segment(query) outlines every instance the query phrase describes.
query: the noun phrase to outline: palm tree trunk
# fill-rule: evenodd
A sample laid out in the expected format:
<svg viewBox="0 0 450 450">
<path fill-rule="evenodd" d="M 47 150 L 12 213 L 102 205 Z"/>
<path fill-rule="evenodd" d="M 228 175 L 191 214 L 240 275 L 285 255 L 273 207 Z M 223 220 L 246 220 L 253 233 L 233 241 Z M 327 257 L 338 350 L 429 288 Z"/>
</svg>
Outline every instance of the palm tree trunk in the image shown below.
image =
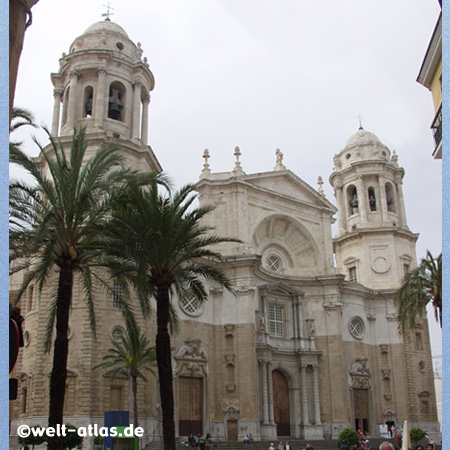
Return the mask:
<svg viewBox="0 0 450 450">
<path fill-rule="evenodd" d="M 133 405 L 134 409 L 134 429 L 135 429 L 139 426 L 138 423 L 138 418 L 137 399 L 137 378 L 136 376 L 132 376 L 132 387 L 134 403 Z"/>
<path fill-rule="evenodd" d="M 172 374 L 171 349 L 170 337 L 168 329 L 169 317 L 169 307 L 170 303 L 168 286 L 158 286 L 157 299 L 157 320 L 156 353 L 158 369 L 161 404 L 163 419 L 163 430 L 164 450 L 175 450 L 175 433 L 174 410 L 173 375 Z"/>
<path fill-rule="evenodd" d="M 68 338 L 67 336 L 70 306 L 72 297 L 73 277 L 73 269 L 72 265 L 68 264 L 60 267 L 57 296 L 56 311 L 56 336 L 54 345 L 53 362 L 53 366 L 50 379 L 50 390 L 49 427 L 55 427 L 63 422 L 63 413 L 67 371 L 68 347 Z M 58 436 L 48 437 L 48 450 L 58 450 L 62 449 L 62 437 Z"/>
</svg>

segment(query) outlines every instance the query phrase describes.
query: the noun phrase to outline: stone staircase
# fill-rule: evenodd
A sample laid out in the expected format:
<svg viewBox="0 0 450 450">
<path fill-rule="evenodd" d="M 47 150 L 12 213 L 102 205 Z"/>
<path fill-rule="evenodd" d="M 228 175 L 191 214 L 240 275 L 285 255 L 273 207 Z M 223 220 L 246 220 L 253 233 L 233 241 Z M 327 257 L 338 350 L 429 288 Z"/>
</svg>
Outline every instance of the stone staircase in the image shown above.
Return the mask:
<svg viewBox="0 0 450 450">
<path fill-rule="evenodd" d="M 227 441 L 213 442 L 211 450 L 267 450 L 273 441 L 275 448 L 276 448 L 280 441 L 278 440 L 271 441 L 254 441 L 251 445 L 247 445 L 240 441 Z M 337 440 L 309 440 L 282 438 L 281 441 L 284 442 L 288 441 L 291 447 L 291 450 L 301 450 L 305 449 L 308 441 L 315 450 L 338 450 L 339 448 Z M 378 450 L 380 444 L 386 441 L 390 442 L 395 446 L 397 445 L 397 441 L 393 439 L 389 440 L 379 437 L 374 438 L 368 438 L 369 440 L 371 450 Z M 163 450 L 163 443 L 153 443 L 147 444 L 145 450 Z M 181 440 L 177 438 L 177 450 L 191 450 L 194 448 L 181 445 Z M 441 450 L 440 446 L 436 446 L 435 450 Z"/>
</svg>

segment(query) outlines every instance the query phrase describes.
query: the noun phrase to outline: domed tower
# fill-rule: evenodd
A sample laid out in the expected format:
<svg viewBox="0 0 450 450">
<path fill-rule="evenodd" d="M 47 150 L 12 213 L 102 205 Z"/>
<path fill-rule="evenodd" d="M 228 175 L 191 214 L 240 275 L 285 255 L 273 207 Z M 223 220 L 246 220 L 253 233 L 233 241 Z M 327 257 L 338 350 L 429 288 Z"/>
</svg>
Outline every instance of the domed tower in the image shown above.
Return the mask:
<svg viewBox="0 0 450 450">
<path fill-rule="evenodd" d="M 405 173 L 404 169 L 398 166 L 398 156 L 390 151 L 376 136 L 360 127 L 359 131 L 348 139 L 344 149 L 334 157 L 334 170 L 330 177 L 330 182 L 334 189 L 338 208 L 338 233 L 334 240 L 334 248 L 337 266 L 347 275 L 349 281 L 360 283 L 372 289 L 394 289 L 398 288 L 407 270 L 416 265 L 415 243 L 419 235 L 411 232 L 407 225 L 402 185 L 402 181 Z"/>
<path fill-rule="evenodd" d="M 90 144 L 94 148 L 111 139 L 120 140 L 120 145 L 127 154 L 130 165 L 143 170 L 162 171 L 159 164 L 148 144 L 148 116 L 150 93 L 154 87 L 154 78 L 147 62 L 147 58 L 142 59 L 143 50 L 140 43 L 134 44 L 120 26 L 107 19 L 92 25 L 71 44 L 69 54 L 63 53 L 58 73 L 53 73 L 51 77 L 54 88 L 54 105 L 51 135 L 60 138 L 62 142 L 70 142 L 74 127 L 85 125 Z"/>
</svg>

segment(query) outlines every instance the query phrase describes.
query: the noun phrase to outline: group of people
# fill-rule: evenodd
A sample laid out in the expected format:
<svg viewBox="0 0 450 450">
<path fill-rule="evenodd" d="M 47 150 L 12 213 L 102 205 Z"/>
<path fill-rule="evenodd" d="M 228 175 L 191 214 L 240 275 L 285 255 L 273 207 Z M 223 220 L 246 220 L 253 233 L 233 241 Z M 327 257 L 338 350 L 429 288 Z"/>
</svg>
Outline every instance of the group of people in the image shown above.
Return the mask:
<svg viewBox="0 0 450 450">
<path fill-rule="evenodd" d="M 210 450 L 211 448 L 211 434 L 207 432 L 206 436 L 203 436 L 203 434 L 199 433 L 195 435 L 191 433 L 188 437 L 188 441 L 187 446 L 197 447 L 201 450 Z"/>
<path fill-rule="evenodd" d="M 291 450 L 291 446 L 290 446 L 289 442 L 287 442 L 283 444 L 283 442 L 280 442 L 277 447 L 276 449 L 273 443 L 271 443 L 268 450 L 287 450 Z M 306 450 L 314 450 L 310 445 L 308 442 Z"/>
<path fill-rule="evenodd" d="M 249 445 L 253 442 L 253 437 L 251 433 L 250 434 L 245 436 L 244 439 L 244 444 Z"/>
</svg>

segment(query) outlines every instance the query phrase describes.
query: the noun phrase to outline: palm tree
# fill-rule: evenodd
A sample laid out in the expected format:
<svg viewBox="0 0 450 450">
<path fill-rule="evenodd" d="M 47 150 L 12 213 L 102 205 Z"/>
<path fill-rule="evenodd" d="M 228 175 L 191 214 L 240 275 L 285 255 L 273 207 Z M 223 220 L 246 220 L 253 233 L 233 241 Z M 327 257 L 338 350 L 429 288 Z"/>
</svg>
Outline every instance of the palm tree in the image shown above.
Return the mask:
<svg viewBox="0 0 450 450">
<path fill-rule="evenodd" d="M 436 319 L 442 328 L 442 253 L 435 259 L 429 251 L 427 251 L 427 256 L 423 259 L 418 267 L 407 273 L 400 288 L 393 299 L 396 306 L 398 315 L 398 328 L 401 335 L 407 328 L 414 329 L 417 316 L 421 316 L 426 306 L 429 302 L 433 305 Z"/>
<path fill-rule="evenodd" d="M 15 180 L 11 181 L 10 188 L 15 200 L 10 208 L 10 215 L 20 219 L 23 226 L 13 226 L 10 230 L 10 259 L 17 262 L 10 274 L 27 269 L 17 296 L 16 302 L 26 290 L 31 281 L 35 279 L 39 294 L 47 283 L 53 282 L 54 286 L 47 325 L 45 351 L 50 351 L 53 330 L 56 321 L 56 337 L 54 342 L 53 365 L 50 380 L 49 427 L 63 423 L 63 410 L 67 368 L 68 346 L 67 332 L 72 296 L 74 273 L 79 273 L 85 295 L 86 305 L 89 311 L 91 329 L 95 337 L 95 320 L 92 285 L 96 276 L 90 267 L 99 254 L 92 242 L 101 231 L 101 226 L 109 213 L 108 193 L 112 185 L 124 177 L 124 172 L 120 169 L 124 158 L 116 146 L 109 144 L 98 150 L 93 157 L 85 160 L 87 145 L 85 129 L 74 130 L 71 148 L 67 156 L 61 143 L 57 144 L 47 131 L 51 146 L 46 150 L 39 144 L 43 164 L 27 156 L 16 146 L 10 147 L 10 161 L 24 168 L 33 178 L 34 186 Z M 48 440 L 48 449 L 61 449 L 62 439 L 56 436 Z M 57 268 L 58 280 L 52 279 L 53 268 Z M 124 304 L 122 310 L 126 312 L 128 308 Z"/>
<path fill-rule="evenodd" d="M 142 372 L 148 371 L 157 376 L 151 366 L 156 361 L 155 347 L 150 347 L 150 343 L 143 333 L 139 329 L 133 333 L 129 332 L 121 336 L 121 342 L 112 341 L 113 347 L 108 350 L 108 354 L 103 357 L 104 362 L 94 367 L 93 370 L 104 368 L 115 368 L 111 375 L 111 381 L 120 374 L 125 374 L 132 378 L 132 382 L 134 417 L 134 424 L 136 429 L 138 426 L 137 389 L 137 383 L 138 377 L 147 382 L 147 379 Z"/>
<path fill-rule="evenodd" d="M 150 311 L 150 297 L 156 298 L 157 333 L 156 338 L 156 352 L 163 421 L 164 450 L 175 450 L 174 402 L 169 323 L 175 318 L 171 305 L 171 296 L 175 290 L 179 296 L 185 296 L 189 291 L 201 301 L 207 300 L 205 280 L 218 283 L 226 288 L 231 289 L 229 281 L 216 265 L 222 256 L 209 248 L 213 245 L 224 242 L 239 242 L 235 239 L 220 237 L 210 234 L 213 228 L 199 223 L 214 207 L 202 207 L 194 208 L 192 204 L 197 198 L 192 185 L 187 185 L 172 196 L 159 193 L 157 184 L 153 182 L 147 187 L 141 187 L 131 181 L 119 192 L 108 229 L 105 252 L 113 260 L 109 265 L 114 275 L 128 280 L 136 291 L 145 315 Z"/>
</svg>

